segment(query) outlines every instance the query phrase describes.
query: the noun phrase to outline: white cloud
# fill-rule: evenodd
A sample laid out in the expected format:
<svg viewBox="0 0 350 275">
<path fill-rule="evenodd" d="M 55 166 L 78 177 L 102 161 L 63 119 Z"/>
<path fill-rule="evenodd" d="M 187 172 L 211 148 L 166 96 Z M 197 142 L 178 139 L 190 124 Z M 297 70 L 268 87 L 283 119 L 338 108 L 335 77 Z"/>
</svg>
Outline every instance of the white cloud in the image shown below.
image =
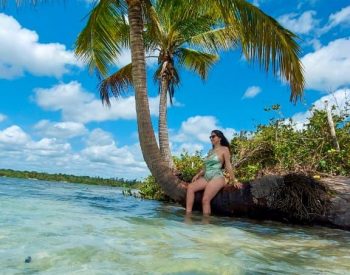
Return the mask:
<svg viewBox="0 0 350 275">
<path fill-rule="evenodd" d="M 124 67 L 126 65 L 131 63 L 131 53 L 130 49 L 124 49 L 120 52 L 122 53 L 118 56 L 118 60 L 116 61 L 116 65 L 119 67 Z"/>
<path fill-rule="evenodd" d="M 2 122 L 6 120 L 7 118 L 7 116 L 3 114 L 0 114 L 0 122 Z"/>
<path fill-rule="evenodd" d="M 17 125 L 13 125 L 13 126 L 7 128 L 2 131 L 0 131 L 0 143 L 9 145 L 14 146 L 26 144 L 30 139 L 28 135 L 18 126 Z"/>
<path fill-rule="evenodd" d="M 86 91 L 82 88 L 81 84 L 75 81 L 73 81 L 67 84 L 60 84 L 48 89 L 39 88 L 35 90 L 35 100 L 38 105 L 46 110 L 57 111 L 61 111 L 63 120 L 83 123 L 87 123 L 93 121 L 102 121 L 122 119 L 136 119 L 135 101 L 134 96 L 126 97 L 122 97 L 112 101 L 112 107 L 108 108 L 102 105 L 101 101 L 94 96 L 93 94 Z M 151 115 L 158 116 L 158 111 L 159 97 L 155 97 L 153 98 L 149 98 L 149 102 Z"/>
<path fill-rule="evenodd" d="M 338 26 L 342 24 L 346 25 L 350 24 L 350 6 L 347 6 L 339 11 L 339 12 L 334 13 L 329 16 L 329 20 L 328 24 L 324 27 L 323 31 L 327 31 L 334 27 Z"/>
<path fill-rule="evenodd" d="M 32 141 L 28 144 L 26 149 L 30 152 L 30 157 L 37 156 L 56 157 L 60 156 L 64 156 L 71 151 L 71 145 L 68 143 L 64 143 L 60 142 L 55 138 L 44 138 L 38 141 Z"/>
<path fill-rule="evenodd" d="M 231 139 L 236 130 L 229 128 L 223 128 L 219 126 L 216 118 L 212 116 L 195 116 L 187 119 L 186 121 L 182 122 L 181 127 L 177 134 L 172 138 L 171 137 L 172 141 L 185 143 L 197 141 L 204 142 L 209 144 L 209 136 L 212 130 L 218 129 L 221 130 L 228 139 Z"/>
<path fill-rule="evenodd" d="M 5 154 L 8 154 L 6 158 L 7 160 L 12 157 L 10 150 L 15 155 L 19 155 L 23 159 L 30 157 L 32 158 L 39 155 L 52 157 L 57 156 L 61 156 L 70 150 L 71 146 L 67 143 L 63 143 L 59 142 L 55 139 L 44 138 L 38 141 L 34 141 L 31 137 L 18 126 L 13 124 L 12 126 L 0 131 L 0 145 L 1 151 L 9 151 Z"/>
<path fill-rule="evenodd" d="M 54 76 L 58 78 L 69 71 L 70 66 L 80 66 L 80 64 L 75 57 L 73 52 L 66 50 L 65 45 L 57 43 L 46 43 L 48 44 L 39 43 L 39 38 L 37 32 L 23 28 L 14 18 L 3 13 L 0 13 L 0 39 L 1 43 L 0 52 L 0 78 L 9 79 L 21 76 L 26 72 L 39 76 Z"/>
<path fill-rule="evenodd" d="M 97 146 L 114 145 L 115 143 L 113 136 L 112 137 L 111 133 L 105 131 L 99 128 L 95 129 L 89 134 L 89 135 L 86 141 L 86 145 L 89 146 Z"/>
<path fill-rule="evenodd" d="M 83 124 L 75 122 L 51 122 L 47 120 L 40 120 L 34 127 L 34 128 L 40 135 L 49 137 L 53 137 L 61 139 L 71 138 L 83 135 L 87 133 L 87 130 Z"/>
<path fill-rule="evenodd" d="M 316 12 L 311 10 L 310 11 L 306 11 L 299 15 L 295 13 L 291 13 L 280 16 L 277 20 L 286 28 L 296 33 L 301 34 L 306 34 L 315 29 L 315 28 L 318 24 L 318 19 L 317 21 L 314 17 L 316 14 Z"/>
<path fill-rule="evenodd" d="M 248 88 L 244 94 L 242 98 L 253 98 L 258 95 L 261 91 L 261 88 L 257 86 L 252 86 Z"/>
<path fill-rule="evenodd" d="M 121 52 L 121 53 L 118 57 L 118 58 L 116 62 L 117 67 L 121 68 L 122 67 L 126 65 L 131 63 L 131 50 L 129 49 L 124 48 Z M 154 66 L 156 65 L 158 61 L 157 58 L 153 58 L 149 57 L 151 58 L 146 58 L 146 65 L 150 67 Z M 146 57 L 149 56 L 156 56 L 158 55 L 158 51 L 153 51 L 155 52 L 150 52 L 146 53 Z"/>
<path fill-rule="evenodd" d="M 135 170 L 146 171 L 146 165 L 143 160 L 139 144 L 128 146 L 118 147 L 116 142 L 111 133 L 105 131 L 101 129 L 97 128 L 92 131 L 91 132 L 85 142 L 86 146 L 81 152 L 82 157 L 94 163 L 98 163 L 102 164 L 111 165 L 117 169 L 117 167 L 122 167 L 126 170 Z"/>
<path fill-rule="evenodd" d="M 203 144 L 197 143 L 182 143 L 175 147 L 173 151 L 173 155 L 178 156 L 185 151 L 186 152 L 190 154 L 193 154 L 197 152 L 203 152 L 204 148 Z"/>
<path fill-rule="evenodd" d="M 350 111 L 348 109 L 350 106 L 345 105 L 347 102 L 350 103 L 350 90 L 348 89 L 340 89 L 332 93 L 324 96 L 319 99 L 312 104 L 312 105 L 316 109 L 321 110 L 326 108 L 326 102 L 325 104 L 326 101 L 328 105 L 328 109 L 335 105 L 336 109 L 331 111 L 334 114 L 338 114 L 338 115 L 346 111 Z M 300 112 L 293 115 L 292 119 L 295 124 L 295 128 L 297 129 L 301 129 L 303 128 L 305 123 L 307 123 L 311 115 L 311 111 L 307 111 L 305 112 Z"/>
<path fill-rule="evenodd" d="M 79 151 L 74 151 L 70 143 L 62 141 L 58 139 L 45 137 L 39 140 L 35 140 L 16 124 L 0 131 L 0 167 L 23 170 L 33 170 L 54 173 L 61 173 L 107 177 L 114 177 L 134 179 L 146 176 L 149 172 L 146 165 L 143 160 L 139 144 L 130 145 L 121 147 L 117 146 L 111 134 L 100 129 L 96 129 L 92 131 L 87 135 L 83 149 Z"/>
<path fill-rule="evenodd" d="M 342 86 L 350 84 L 350 77 L 349 79 L 350 71 L 350 38 L 342 38 L 330 42 L 327 46 L 324 46 L 314 52 L 305 55 L 301 60 L 305 69 L 306 87 L 312 89 L 324 91 L 334 90 Z"/>
</svg>

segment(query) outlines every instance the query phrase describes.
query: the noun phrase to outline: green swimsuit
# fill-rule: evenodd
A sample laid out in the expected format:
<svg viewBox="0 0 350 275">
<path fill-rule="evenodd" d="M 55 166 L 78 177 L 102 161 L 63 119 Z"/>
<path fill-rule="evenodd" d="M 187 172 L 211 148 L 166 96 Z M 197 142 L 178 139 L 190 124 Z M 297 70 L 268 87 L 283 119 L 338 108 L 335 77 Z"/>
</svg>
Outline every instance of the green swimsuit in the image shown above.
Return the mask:
<svg viewBox="0 0 350 275">
<path fill-rule="evenodd" d="M 212 180 L 213 178 L 220 177 L 224 177 L 222 169 L 222 164 L 216 153 L 212 150 L 210 150 L 207 157 L 204 159 L 205 171 L 204 178 L 208 181 Z"/>
</svg>

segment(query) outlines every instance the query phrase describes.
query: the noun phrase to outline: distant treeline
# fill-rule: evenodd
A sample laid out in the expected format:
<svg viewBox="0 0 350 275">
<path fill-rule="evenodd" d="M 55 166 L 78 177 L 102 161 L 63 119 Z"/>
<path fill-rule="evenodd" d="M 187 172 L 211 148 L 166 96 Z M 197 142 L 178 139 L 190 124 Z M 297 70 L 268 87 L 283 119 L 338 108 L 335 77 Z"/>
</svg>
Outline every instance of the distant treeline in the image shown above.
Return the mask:
<svg viewBox="0 0 350 275">
<path fill-rule="evenodd" d="M 79 183 L 95 185 L 104 185 L 116 187 L 125 187 L 136 188 L 140 182 L 136 180 L 128 180 L 120 178 L 113 178 L 107 179 L 99 177 L 80 176 L 61 174 L 62 173 L 56 174 L 51 174 L 32 171 L 17 171 L 10 169 L 0 169 L 0 176 L 15 178 L 36 179 L 40 180 L 53 181 L 60 181 L 74 183 Z"/>
</svg>

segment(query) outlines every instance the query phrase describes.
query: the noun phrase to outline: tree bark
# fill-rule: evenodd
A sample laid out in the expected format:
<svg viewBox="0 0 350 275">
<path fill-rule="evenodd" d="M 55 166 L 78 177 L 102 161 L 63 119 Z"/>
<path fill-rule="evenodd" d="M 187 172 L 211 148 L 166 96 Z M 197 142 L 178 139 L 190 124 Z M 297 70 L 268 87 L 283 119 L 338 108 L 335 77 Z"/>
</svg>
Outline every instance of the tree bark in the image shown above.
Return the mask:
<svg viewBox="0 0 350 275">
<path fill-rule="evenodd" d="M 159 143 L 161 156 L 162 156 L 168 165 L 170 169 L 174 169 L 174 164 L 172 160 L 172 155 L 171 155 L 169 139 L 168 133 L 167 118 L 167 99 L 168 81 L 166 77 L 162 76 L 161 85 L 160 99 L 159 106 L 159 121 L 158 125 Z"/>
<path fill-rule="evenodd" d="M 128 17 L 130 24 L 130 37 L 132 64 L 133 64 L 132 73 L 135 91 L 135 98 L 137 118 L 138 130 L 141 149 L 144 159 L 150 171 L 166 194 L 175 200 L 179 201 L 186 196 L 186 190 L 182 186 L 183 182 L 173 175 L 167 164 L 162 158 L 155 137 L 153 128 L 150 117 L 149 105 L 147 93 L 146 78 L 145 53 L 142 32 L 143 32 L 142 9 L 141 0 L 128 0 Z"/>
<path fill-rule="evenodd" d="M 337 151 L 340 151 L 340 147 L 337 139 L 336 134 L 334 123 L 331 110 L 328 107 L 328 102 L 326 102 L 326 107 L 327 117 L 328 125 L 329 127 L 332 140 L 334 146 Z"/>
</svg>

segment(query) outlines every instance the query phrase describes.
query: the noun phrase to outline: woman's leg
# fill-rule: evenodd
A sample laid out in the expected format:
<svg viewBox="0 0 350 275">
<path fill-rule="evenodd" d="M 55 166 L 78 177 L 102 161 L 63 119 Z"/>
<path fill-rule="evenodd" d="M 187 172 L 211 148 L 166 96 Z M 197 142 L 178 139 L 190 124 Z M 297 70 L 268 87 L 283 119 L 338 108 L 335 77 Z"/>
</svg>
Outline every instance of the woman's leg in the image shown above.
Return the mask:
<svg viewBox="0 0 350 275">
<path fill-rule="evenodd" d="M 203 214 L 206 215 L 210 215 L 211 213 L 211 208 L 210 203 L 213 197 L 226 185 L 224 177 L 216 177 L 209 181 L 205 189 L 202 200 Z"/>
<path fill-rule="evenodd" d="M 201 178 L 200 178 L 194 182 L 189 184 L 187 188 L 186 205 L 186 213 L 191 213 L 192 211 L 194 201 L 195 193 L 197 191 L 205 189 L 207 182 L 202 176 Z"/>
</svg>

